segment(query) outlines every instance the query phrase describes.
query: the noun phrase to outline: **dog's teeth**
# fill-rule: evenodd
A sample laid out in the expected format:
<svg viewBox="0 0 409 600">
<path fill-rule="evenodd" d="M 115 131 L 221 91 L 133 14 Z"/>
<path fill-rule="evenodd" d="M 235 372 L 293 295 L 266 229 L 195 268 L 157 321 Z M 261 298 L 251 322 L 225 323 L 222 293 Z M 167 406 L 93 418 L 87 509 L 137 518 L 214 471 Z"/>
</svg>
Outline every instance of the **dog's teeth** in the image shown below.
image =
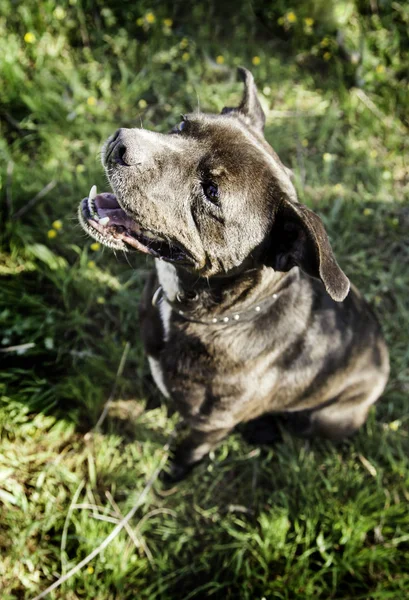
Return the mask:
<svg viewBox="0 0 409 600">
<path fill-rule="evenodd" d="M 96 209 L 95 211 L 94 198 L 96 197 L 97 193 L 97 186 L 93 185 L 90 190 L 87 203 L 88 207 L 91 217 L 97 220 L 98 220 L 98 215 Z"/>
<path fill-rule="evenodd" d="M 95 210 L 93 201 L 88 198 L 88 199 L 87 203 L 89 212 L 92 217 L 94 217 L 96 216 L 96 212 Z"/>
<path fill-rule="evenodd" d="M 93 185 L 90 190 L 88 198 L 91 201 L 93 201 L 97 194 L 97 186 L 95 185 Z"/>
<path fill-rule="evenodd" d="M 99 223 L 104 226 L 105 225 L 109 222 L 110 218 L 110 217 L 107 216 L 99 219 Z"/>
</svg>

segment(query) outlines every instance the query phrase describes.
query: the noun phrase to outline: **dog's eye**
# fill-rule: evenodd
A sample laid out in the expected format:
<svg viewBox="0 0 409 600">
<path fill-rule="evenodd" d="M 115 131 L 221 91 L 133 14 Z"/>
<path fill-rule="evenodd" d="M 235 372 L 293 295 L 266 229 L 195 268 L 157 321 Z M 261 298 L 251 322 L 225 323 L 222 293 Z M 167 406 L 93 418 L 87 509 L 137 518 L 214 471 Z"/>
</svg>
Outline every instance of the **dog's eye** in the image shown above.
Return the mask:
<svg viewBox="0 0 409 600">
<path fill-rule="evenodd" d="M 185 130 L 187 123 L 186 119 L 184 118 L 178 125 L 174 126 L 170 132 L 172 134 L 176 134 L 180 133 L 184 130 Z"/>
<path fill-rule="evenodd" d="M 218 187 L 215 183 L 211 182 L 204 182 L 206 183 L 202 183 L 203 192 L 208 200 L 215 204 L 218 204 L 219 196 L 219 191 Z"/>
</svg>

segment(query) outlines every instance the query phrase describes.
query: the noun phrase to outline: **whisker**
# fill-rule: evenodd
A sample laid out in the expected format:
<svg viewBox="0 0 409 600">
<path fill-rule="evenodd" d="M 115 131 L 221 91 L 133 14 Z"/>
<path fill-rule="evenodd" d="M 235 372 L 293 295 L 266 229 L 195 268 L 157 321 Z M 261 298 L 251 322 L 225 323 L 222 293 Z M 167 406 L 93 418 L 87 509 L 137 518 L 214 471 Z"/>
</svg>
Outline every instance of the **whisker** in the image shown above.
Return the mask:
<svg viewBox="0 0 409 600">
<path fill-rule="evenodd" d="M 130 262 L 128 253 L 124 250 L 122 251 L 125 257 L 125 259 L 128 264 L 131 268 L 133 268 Z"/>
</svg>

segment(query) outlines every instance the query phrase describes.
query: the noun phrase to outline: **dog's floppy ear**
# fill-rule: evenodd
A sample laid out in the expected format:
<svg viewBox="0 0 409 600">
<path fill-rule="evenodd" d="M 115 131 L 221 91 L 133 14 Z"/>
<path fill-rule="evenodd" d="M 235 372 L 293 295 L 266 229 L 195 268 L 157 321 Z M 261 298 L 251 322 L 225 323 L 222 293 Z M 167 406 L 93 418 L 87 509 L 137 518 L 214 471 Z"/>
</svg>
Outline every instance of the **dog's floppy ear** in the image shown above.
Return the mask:
<svg viewBox="0 0 409 600">
<path fill-rule="evenodd" d="M 343 301 L 349 292 L 350 282 L 337 263 L 321 219 L 313 212 L 304 205 L 284 200 L 277 210 L 269 240 L 267 264 L 271 265 L 276 271 L 288 271 L 294 266 L 298 266 L 312 277 L 319 278 L 323 283 L 326 290 L 334 301 Z"/>
<path fill-rule="evenodd" d="M 251 125 L 262 133 L 265 125 L 265 116 L 257 95 L 257 90 L 252 73 L 243 67 L 238 67 L 238 74 L 243 81 L 245 87 L 242 100 L 239 106 L 235 108 L 227 107 L 223 108 L 222 114 L 231 113 L 238 113 L 246 117 Z"/>
</svg>

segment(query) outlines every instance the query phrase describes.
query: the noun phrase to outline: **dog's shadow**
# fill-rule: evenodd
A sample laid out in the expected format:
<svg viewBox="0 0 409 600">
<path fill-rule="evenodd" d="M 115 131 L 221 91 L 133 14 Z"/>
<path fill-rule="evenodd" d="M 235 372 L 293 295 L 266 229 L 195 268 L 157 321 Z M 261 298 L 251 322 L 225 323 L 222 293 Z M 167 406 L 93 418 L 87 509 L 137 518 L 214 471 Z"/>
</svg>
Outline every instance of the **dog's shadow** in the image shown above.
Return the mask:
<svg viewBox="0 0 409 600">
<path fill-rule="evenodd" d="M 318 489 L 322 489 L 321 471 L 327 462 L 348 460 L 361 434 L 336 444 L 320 439 L 308 439 L 301 435 L 304 424 L 308 422 L 308 414 L 299 413 L 295 416 L 266 414 L 257 419 L 239 425 L 223 442 L 180 481 L 164 483 L 158 480 L 153 487 L 160 503 L 164 502 L 169 509 L 178 507 L 182 497 L 184 505 L 195 507 L 199 510 L 216 510 L 222 515 L 240 515 L 241 519 L 257 521 L 263 512 L 274 507 L 282 507 L 284 499 L 292 504 L 302 499 L 314 483 Z M 176 422 L 173 405 L 161 395 L 149 374 L 145 372 L 140 383 L 143 400 L 133 399 L 118 400 L 112 403 L 104 427 L 104 434 L 121 435 L 124 444 L 147 444 L 157 448 L 164 447 L 169 440 L 169 418 Z M 172 444 L 173 449 L 183 435 L 183 424 L 179 422 Z M 197 521 L 196 508 L 190 514 L 191 524 Z M 367 434 L 364 430 L 362 434 L 366 440 Z M 374 415 L 371 422 L 375 426 Z"/>
<path fill-rule="evenodd" d="M 221 512 L 239 512 L 244 517 L 254 519 L 271 498 L 272 490 L 277 488 L 268 474 L 277 460 L 277 453 L 294 457 L 290 460 L 296 460 L 300 447 L 310 443 L 298 438 L 294 438 L 291 432 L 293 425 L 288 418 L 274 415 L 266 415 L 250 422 L 241 424 L 212 452 L 199 463 L 181 481 L 173 482 L 158 481 L 155 485 L 157 495 L 164 498 L 169 496 L 170 507 L 179 497 L 194 494 L 200 489 L 200 506 L 204 508 L 216 505 Z M 103 429 L 105 435 L 121 435 L 124 444 L 149 444 L 153 447 L 163 447 L 169 440 L 169 429 L 166 425 L 166 421 L 174 416 L 175 412 L 171 404 L 162 397 L 148 374 L 143 380 L 144 400 L 124 399 L 112 402 Z M 184 432 L 183 422 L 179 421 L 171 447 L 171 454 Z M 198 498 L 193 498 L 193 505 L 197 504 Z M 286 485 L 283 479 L 279 487 Z"/>
</svg>

